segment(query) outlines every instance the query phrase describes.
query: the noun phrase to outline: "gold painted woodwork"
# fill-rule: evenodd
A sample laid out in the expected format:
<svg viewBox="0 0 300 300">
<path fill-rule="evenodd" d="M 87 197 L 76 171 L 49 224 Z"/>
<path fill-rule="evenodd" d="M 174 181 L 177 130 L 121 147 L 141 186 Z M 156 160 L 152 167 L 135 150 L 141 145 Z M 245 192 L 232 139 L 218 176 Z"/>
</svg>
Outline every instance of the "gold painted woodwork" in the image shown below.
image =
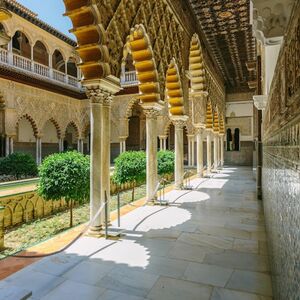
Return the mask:
<svg viewBox="0 0 300 300">
<path fill-rule="evenodd" d="M 127 45 L 131 53 L 137 74 L 137 77 L 139 82 L 140 100 L 145 103 L 154 103 L 160 101 L 160 87 L 158 79 L 158 75 L 154 58 L 153 52 L 149 38 L 143 25 L 140 24 L 131 29 L 130 35 L 127 39 Z"/>
<path fill-rule="evenodd" d="M 82 72 L 84 77 L 84 80 L 97 79 L 103 78 L 110 75 L 109 54 L 107 44 L 106 32 L 101 24 L 100 15 L 97 6 L 93 5 L 93 1 L 89 0 L 64 0 L 66 11 L 64 15 L 70 17 L 74 28 L 70 31 L 76 36 L 78 44 L 77 51 L 82 60 L 82 62 L 78 65 Z"/>
<path fill-rule="evenodd" d="M 220 129 L 219 126 L 219 118 L 218 113 L 216 108 L 214 112 L 213 123 L 213 131 L 216 133 L 218 133 Z"/>
<path fill-rule="evenodd" d="M 168 98 L 169 106 L 169 114 L 172 115 L 184 115 L 184 106 L 183 95 L 182 86 L 179 73 L 178 67 L 174 59 L 173 58 L 171 62 L 169 65 L 166 76 L 166 93 Z"/>
<path fill-rule="evenodd" d="M 209 101 L 207 101 L 206 118 L 206 129 L 213 129 L 213 114 L 212 107 L 210 99 Z"/>
<path fill-rule="evenodd" d="M 190 46 L 189 61 L 189 71 L 191 79 L 191 87 L 192 93 L 199 93 L 207 90 L 205 73 L 204 60 L 203 55 L 199 38 L 197 34 L 194 34 L 191 40 Z"/>
<path fill-rule="evenodd" d="M 221 134 L 225 134 L 225 131 L 224 118 L 222 114 L 220 117 L 220 128 L 219 133 Z"/>
</svg>

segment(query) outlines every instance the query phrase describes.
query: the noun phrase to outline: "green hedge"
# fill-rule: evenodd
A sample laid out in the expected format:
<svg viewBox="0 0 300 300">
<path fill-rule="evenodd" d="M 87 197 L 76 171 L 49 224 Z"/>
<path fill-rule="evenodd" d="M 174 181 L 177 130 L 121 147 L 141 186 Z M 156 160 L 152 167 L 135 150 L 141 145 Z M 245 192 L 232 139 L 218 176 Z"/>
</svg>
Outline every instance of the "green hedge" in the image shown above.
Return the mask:
<svg viewBox="0 0 300 300">
<path fill-rule="evenodd" d="M 14 153 L 0 160 L 0 175 L 10 175 L 14 177 L 18 180 L 22 177 L 32 177 L 37 176 L 38 172 L 37 166 L 36 163 L 31 155 L 23 153 L 17 152 Z"/>
<path fill-rule="evenodd" d="M 173 151 L 169 151 L 167 150 L 165 151 L 159 151 L 158 154 L 158 174 L 161 175 L 171 174 L 174 173 L 175 157 L 175 155 Z"/>
<path fill-rule="evenodd" d="M 115 160 L 115 169 L 113 178 L 114 182 L 118 184 L 122 184 L 128 182 L 133 182 L 140 183 L 145 181 L 146 175 L 146 155 L 144 151 L 126 151 L 119 155 Z"/>
</svg>

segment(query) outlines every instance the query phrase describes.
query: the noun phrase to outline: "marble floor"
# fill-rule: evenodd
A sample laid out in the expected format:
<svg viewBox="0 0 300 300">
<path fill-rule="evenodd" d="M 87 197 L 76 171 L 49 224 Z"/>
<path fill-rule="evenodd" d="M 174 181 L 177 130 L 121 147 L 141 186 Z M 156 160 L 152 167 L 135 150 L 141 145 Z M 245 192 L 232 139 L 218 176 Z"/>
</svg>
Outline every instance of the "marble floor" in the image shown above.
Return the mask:
<svg viewBox="0 0 300 300">
<path fill-rule="evenodd" d="M 209 179 L 196 179 L 192 181 L 194 191 L 172 191 L 166 196 L 170 206 L 145 206 L 138 208 L 122 217 L 121 225 L 127 232 L 120 240 L 109 240 L 83 237 L 63 253 L 40 260 L 0 282 L 0 291 L 10 286 L 32 291 L 31 300 L 77 300 L 102 299 L 139 300 L 144 299 L 169 300 L 268 300 L 272 299 L 272 293 L 262 204 L 255 199 L 255 181 L 253 180 L 252 169 L 244 167 L 227 167 Z"/>
</svg>

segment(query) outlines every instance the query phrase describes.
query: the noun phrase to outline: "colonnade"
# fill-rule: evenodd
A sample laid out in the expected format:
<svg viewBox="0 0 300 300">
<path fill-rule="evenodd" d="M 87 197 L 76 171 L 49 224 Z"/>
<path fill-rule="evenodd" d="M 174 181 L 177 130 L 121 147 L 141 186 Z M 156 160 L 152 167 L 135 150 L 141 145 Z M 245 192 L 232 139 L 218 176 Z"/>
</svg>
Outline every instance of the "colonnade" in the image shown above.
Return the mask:
<svg viewBox="0 0 300 300">
<path fill-rule="evenodd" d="M 42 161 L 42 136 L 37 134 L 36 139 L 36 143 L 35 147 L 36 151 L 36 162 L 39 166 L 40 165 Z M 5 150 L 6 148 L 5 155 L 7 156 L 13 153 L 14 153 L 14 141 L 15 137 L 13 136 L 6 136 L 6 143 Z M 83 153 L 84 151 L 84 141 L 83 139 L 79 137 L 77 141 L 77 151 Z M 58 141 L 58 152 L 63 152 L 64 150 L 64 138 L 59 138 Z"/>
</svg>

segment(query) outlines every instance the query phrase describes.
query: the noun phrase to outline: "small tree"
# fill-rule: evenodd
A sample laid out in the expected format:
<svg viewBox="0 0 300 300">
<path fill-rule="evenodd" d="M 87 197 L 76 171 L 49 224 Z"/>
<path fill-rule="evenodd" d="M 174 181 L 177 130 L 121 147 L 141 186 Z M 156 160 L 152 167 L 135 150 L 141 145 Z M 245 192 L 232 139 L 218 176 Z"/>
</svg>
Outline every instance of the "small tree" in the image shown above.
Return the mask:
<svg viewBox="0 0 300 300">
<path fill-rule="evenodd" d="M 66 200 L 70 208 L 70 227 L 73 227 L 73 207 L 74 201 L 80 203 L 88 199 L 89 195 L 90 169 L 89 157 L 75 151 L 71 152 L 59 153 L 48 156 L 43 162 L 39 169 L 39 173 L 40 179 L 38 187 L 38 193 L 46 200 L 59 200 L 63 198 Z"/>
<path fill-rule="evenodd" d="M 174 173 L 175 157 L 175 155 L 173 151 L 169 151 L 168 150 L 164 151 L 159 151 L 158 154 L 158 174 L 164 176 L 162 175 L 170 174 Z"/>
<path fill-rule="evenodd" d="M 9 175 L 14 176 L 17 180 L 21 178 L 21 176 L 28 177 L 38 176 L 37 175 L 38 171 L 36 163 L 31 155 L 25 153 L 15 152 L 4 158 L 0 160 L 0 174 L 3 175 Z"/>
<path fill-rule="evenodd" d="M 113 178 L 114 182 L 118 184 L 122 184 L 130 182 L 133 183 L 132 196 L 132 202 L 134 199 L 134 192 L 136 184 L 144 181 L 146 177 L 146 156 L 145 152 L 141 151 L 126 151 L 119 155 L 115 160 L 115 169 Z"/>
</svg>

